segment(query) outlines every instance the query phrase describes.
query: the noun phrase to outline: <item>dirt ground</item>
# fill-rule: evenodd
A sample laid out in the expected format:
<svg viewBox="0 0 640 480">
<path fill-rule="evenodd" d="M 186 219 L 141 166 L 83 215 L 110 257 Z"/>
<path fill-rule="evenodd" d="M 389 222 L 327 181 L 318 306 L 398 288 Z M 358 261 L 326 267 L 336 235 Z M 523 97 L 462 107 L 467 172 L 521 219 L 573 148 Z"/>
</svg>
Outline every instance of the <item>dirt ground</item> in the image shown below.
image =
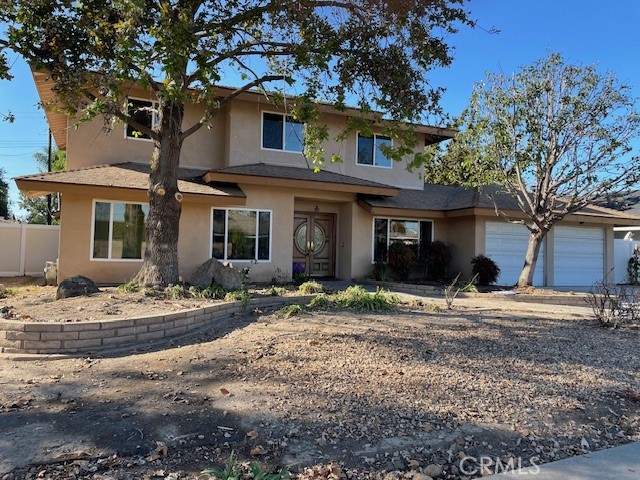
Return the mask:
<svg viewBox="0 0 640 480">
<path fill-rule="evenodd" d="M 316 312 L 286 319 L 267 312 L 253 312 L 227 320 L 191 336 L 137 350 L 124 350 L 89 358 L 0 356 L 0 479 L 44 478 L 61 479 L 205 479 L 201 469 L 223 464 L 233 450 L 244 461 L 255 460 L 272 469 L 286 464 L 297 478 L 463 479 L 478 476 L 481 456 L 493 459 L 494 465 L 541 463 L 640 439 L 640 335 L 634 330 L 611 331 L 597 327 L 586 308 L 458 299 L 453 311 L 437 311 L 445 304 L 440 300 L 425 300 L 386 315 L 338 311 Z"/>
</svg>

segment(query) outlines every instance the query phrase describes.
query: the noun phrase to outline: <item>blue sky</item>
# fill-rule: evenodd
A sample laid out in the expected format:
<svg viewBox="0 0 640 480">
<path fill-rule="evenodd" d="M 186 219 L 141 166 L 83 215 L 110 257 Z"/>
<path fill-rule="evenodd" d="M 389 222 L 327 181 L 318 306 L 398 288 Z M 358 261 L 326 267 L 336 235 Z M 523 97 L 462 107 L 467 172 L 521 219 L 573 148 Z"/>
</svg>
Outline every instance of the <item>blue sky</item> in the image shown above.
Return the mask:
<svg viewBox="0 0 640 480">
<path fill-rule="evenodd" d="M 473 0 L 468 4 L 472 15 L 482 28 L 463 31 L 449 39 L 449 43 L 455 46 L 455 60 L 449 68 L 432 72 L 429 76 L 433 84 L 447 88 L 442 103 L 445 112 L 456 116 L 466 106 L 474 83 L 482 80 L 486 71 L 501 71 L 509 73 L 546 55 L 548 51 L 561 52 L 570 63 L 595 64 L 601 72 L 613 71 L 619 80 L 631 86 L 635 96 L 640 97 L 640 36 L 637 24 L 640 14 L 640 0 L 617 0 L 605 3 L 593 0 Z M 16 115 L 15 123 L 0 122 L 0 167 L 4 168 L 9 178 L 36 172 L 32 157 L 33 153 L 47 145 L 47 126 L 42 112 L 37 109 L 38 100 L 30 72 L 22 60 L 14 58 L 13 74 L 15 78 L 10 82 L 0 81 L 0 114 L 10 110 Z M 17 211 L 18 192 L 12 180 L 10 198 L 13 203 L 12 208 Z M 500 30 L 498 34 L 486 33 L 493 28 Z"/>
</svg>

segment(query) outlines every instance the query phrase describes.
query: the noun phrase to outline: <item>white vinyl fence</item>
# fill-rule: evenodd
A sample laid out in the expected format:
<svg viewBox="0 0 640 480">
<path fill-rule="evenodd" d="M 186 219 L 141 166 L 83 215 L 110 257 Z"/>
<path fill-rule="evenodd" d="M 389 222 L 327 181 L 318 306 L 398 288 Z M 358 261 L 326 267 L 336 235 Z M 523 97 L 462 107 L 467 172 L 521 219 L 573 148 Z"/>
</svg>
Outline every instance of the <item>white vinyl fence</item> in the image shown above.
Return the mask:
<svg viewBox="0 0 640 480">
<path fill-rule="evenodd" d="M 620 239 L 615 239 L 614 244 L 614 253 L 615 257 L 614 270 L 614 277 L 615 283 L 627 283 L 627 267 L 628 261 L 633 254 L 636 245 L 640 245 L 640 241 L 635 241 Z"/>
<path fill-rule="evenodd" d="M 59 226 L 37 225 L 13 223 L 0 223 L 0 277 L 20 276 L 24 275 L 43 276 L 46 261 L 54 261 L 58 258 L 59 235 Z"/>
</svg>

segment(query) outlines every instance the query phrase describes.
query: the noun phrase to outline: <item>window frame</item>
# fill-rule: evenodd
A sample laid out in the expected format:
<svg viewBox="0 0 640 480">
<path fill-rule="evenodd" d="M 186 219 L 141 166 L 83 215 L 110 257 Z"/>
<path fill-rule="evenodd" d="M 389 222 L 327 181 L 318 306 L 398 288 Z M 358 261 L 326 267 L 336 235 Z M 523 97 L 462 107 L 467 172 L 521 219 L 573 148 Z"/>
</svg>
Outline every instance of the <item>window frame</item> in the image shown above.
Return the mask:
<svg viewBox="0 0 640 480">
<path fill-rule="evenodd" d="M 376 164 L 376 154 L 375 156 L 376 148 L 376 139 L 379 137 L 383 137 L 391 142 L 391 146 L 393 147 L 393 139 L 386 135 L 375 133 L 371 136 L 367 136 L 358 131 L 356 134 L 355 162 L 357 166 L 378 168 L 391 170 L 393 167 L 394 162 L 392 159 L 388 159 L 390 163 L 389 166 L 379 165 Z M 373 138 L 373 153 L 372 164 L 365 164 L 359 162 L 359 157 L 358 153 L 359 151 L 360 137 L 367 138 Z"/>
<path fill-rule="evenodd" d="M 224 247 L 224 257 L 216 260 L 227 262 L 231 262 L 252 263 L 256 264 L 261 263 L 271 263 L 273 258 L 273 253 L 272 249 L 273 241 L 273 211 L 268 209 L 241 208 L 227 207 L 215 207 L 211 207 L 209 235 L 209 258 L 213 260 L 213 232 L 214 210 L 225 211 Z M 247 211 L 256 213 L 256 239 L 255 258 L 251 259 L 229 259 L 227 249 L 229 224 L 228 217 L 229 211 Z M 269 255 L 268 259 L 258 259 L 259 223 L 260 213 L 269 213 Z"/>
<path fill-rule="evenodd" d="M 99 262 L 142 262 L 144 259 L 144 249 L 140 259 L 128 258 L 112 258 L 113 228 L 113 216 L 114 210 L 112 204 L 117 203 L 135 205 L 149 206 L 149 202 L 130 201 L 99 199 L 92 199 L 92 207 L 91 226 L 89 260 Z M 110 209 L 109 224 L 108 253 L 108 258 L 94 258 L 94 248 L 95 222 L 96 204 L 98 203 L 108 203 L 111 205 Z"/>
<path fill-rule="evenodd" d="M 371 263 L 375 265 L 375 242 L 376 238 L 375 225 L 376 220 L 387 220 L 387 251 L 390 245 L 390 235 L 391 221 L 407 221 L 418 222 L 419 226 L 418 233 L 418 246 L 419 248 L 422 240 L 421 233 L 420 222 L 427 222 L 431 223 L 431 242 L 433 242 L 435 238 L 435 221 L 430 218 L 420 218 L 398 217 L 374 216 L 372 219 L 371 244 Z"/>
<path fill-rule="evenodd" d="M 260 146 L 262 151 L 281 152 L 291 153 L 300 155 L 304 155 L 304 138 L 301 140 L 302 144 L 302 151 L 290 150 L 285 149 L 286 118 L 288 117 L 292 119 L 292 123 L 296 123 L 304 126 L 304 123 L 293 119 L 292 115 L 286 113 L 266 110 L 261 110 L 260 141 Z M 264 122 L 265 114 L 279 115 L 279 116 L 283 117 L 282 142 L 283 148 L 281 149 L 264 147 Z"/>
<path fill-rule="evenodd" d="M 129 106 L 129 100 L 133 100 L 141 102 L 147 102 L 151 104 L 152 112 L 152 123 L 151 128 L 155 127 L 158 122 L 158 114 L 157 110 L 159 102 L 148 98 L 144 98 L 129 96 L 126 97 L 127 107 Z M 129 136 L 127 131 L 129 126 L 125 121 L 124 128 L 124 140 L 135 140 L 140 141 L 153 142 L 152 138 L 137 137 L 133 136 Z"/>
</svg>

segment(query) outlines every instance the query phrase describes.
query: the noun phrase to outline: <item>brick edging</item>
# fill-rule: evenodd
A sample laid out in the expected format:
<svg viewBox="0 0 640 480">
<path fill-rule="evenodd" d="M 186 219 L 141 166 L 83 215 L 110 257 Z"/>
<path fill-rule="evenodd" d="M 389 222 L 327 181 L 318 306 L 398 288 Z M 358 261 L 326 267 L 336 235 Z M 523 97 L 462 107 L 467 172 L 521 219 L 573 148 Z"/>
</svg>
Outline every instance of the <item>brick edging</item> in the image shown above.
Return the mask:
<svg viewBox="0 0 640 480">
<path fill-rule="evenodd" d="M 216 303 L 209 306 L 182 310 L 174 313 L 116 320 L 106 320 L 87 322 L 58 322 L 54 323 L 36 322 L 23 322 L 15 320 L 0 320 L 0 353 L 58 354 L 79 353 L 89 351 L 93 352 L 110 348 L 142 344 L 152 341 L 175 337 L 207 326 L 218 320 L 243 311 L 242 301 Z M 290 297 L 265 297 L 250 299 L 246 308 L 267 308 L 280 306 L 289 303 L 305 303 L 312 299 L 313 295 Z"/>
</svg>

